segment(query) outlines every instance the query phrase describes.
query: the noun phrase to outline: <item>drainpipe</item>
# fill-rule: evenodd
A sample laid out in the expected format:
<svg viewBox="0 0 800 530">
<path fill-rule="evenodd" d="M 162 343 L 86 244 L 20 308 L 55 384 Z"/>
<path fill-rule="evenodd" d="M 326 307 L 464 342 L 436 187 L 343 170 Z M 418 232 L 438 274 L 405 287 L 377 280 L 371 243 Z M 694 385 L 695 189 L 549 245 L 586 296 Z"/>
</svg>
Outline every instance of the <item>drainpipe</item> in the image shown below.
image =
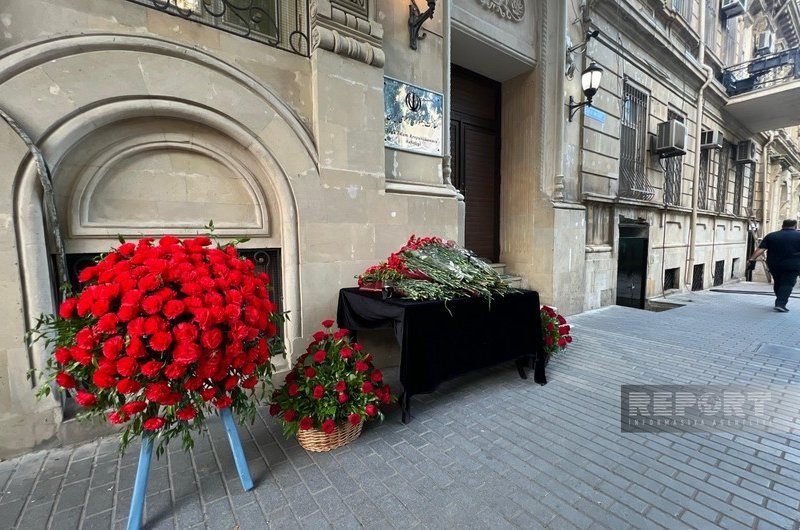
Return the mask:
<svg viewBox="0 0 800 530">
<path fill-rule="evenodd" d="M 713 79 L 713 73 L 710 67 L 704 63 L 705 53 L 705 9 L 701 9 L 699 20 L 699 43 L 697 60 L 705 72 L 706 80 L 699 89 L 696 108 L 695 157 L 693 171 L 692 210 L 691 215 L 689 253 L 685 276 L 685 286 L 691 291 L 691 276 L 694 266 L 696 246 L 696 228 L 698 215 L 700 164 L 702 122 L 704 107 L 704 92 Z"/>
<path fill-rule="evenodd" d="M 452 154 L 450 151 L 450 131 L 451 97 L 450 93 L 451 77 L 450 67 L 451 59 L 451 22 L 450 18 L 451 6 L 451 0 L 444 0 L 441 4 L 441 8 L 443 43 L 443 100 L 443 150 L 444 154 L 442 162 L 443 184 L 448 185 L 452 185 L 451 177 L 452 167 Z"/>
<path fill-rule="evenodd" d="M 43 199 L 45 211 L 45 224 L 47 233 L 52 234 L 56 252 L 56 266 L 59 286 L 68 284 L 69 280 L 67 274 L 66 255 L 55 204 L 51 173 L 40 150 L 15 119 L 0 108 L 0 116 L 17 134 L 23 141 L 29 150 L 37 167 L 37 172 L 43 191 Z"/>
<path fill-rule="evenodd" d="M 775 134 L 771 131 L 769 134 L 769 139 L 763 147 L 762 156 L 762 179 L 763 183 L 762 198 L 761 227 L 761 234 L 767 234 L 767 226 L 766 222 L 767 216 L 767 195 L 769 187 L 768 177 L 769 169 L 769 149 L 771 145 L 775 140 Z"/>
</svg>

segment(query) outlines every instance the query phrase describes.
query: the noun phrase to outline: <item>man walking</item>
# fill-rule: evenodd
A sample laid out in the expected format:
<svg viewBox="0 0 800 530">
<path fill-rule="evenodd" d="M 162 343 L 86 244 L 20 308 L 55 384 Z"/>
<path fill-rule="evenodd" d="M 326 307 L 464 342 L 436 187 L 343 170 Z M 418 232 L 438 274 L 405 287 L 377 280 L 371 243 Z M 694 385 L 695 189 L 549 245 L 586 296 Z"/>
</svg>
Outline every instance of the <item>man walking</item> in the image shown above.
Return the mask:
<svg viewBox="0 0 800 530">
<path fill-rule="evenodd" d="M 797 229 L 797 220 L 783 220 L 781 231 L 771 232 L 765 236 L 748 261 L 752 265 L 761 254 L 767 251 L 766 263 L 773 280 L 773 287 L 776 298 L 775 305 L 775 310 L 779 312 L 788 312 L 786 306 L 789 297 L 800 273 L 800 233 Z"/>
</svg>

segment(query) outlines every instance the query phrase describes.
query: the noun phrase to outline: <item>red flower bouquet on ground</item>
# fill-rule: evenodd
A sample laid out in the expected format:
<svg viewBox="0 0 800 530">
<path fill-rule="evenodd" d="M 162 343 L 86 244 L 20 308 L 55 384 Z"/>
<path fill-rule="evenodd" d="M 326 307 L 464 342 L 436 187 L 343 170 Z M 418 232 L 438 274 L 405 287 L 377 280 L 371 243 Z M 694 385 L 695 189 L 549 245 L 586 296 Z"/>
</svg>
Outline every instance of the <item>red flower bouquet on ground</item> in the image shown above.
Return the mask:
<svg viewBox="0 0 800 530">
<path fill-rule="evenodd" d="M 42 316 L 29 336 L 34 340 L 43 339 L 56 348 L 46 365 L 45 382 L 38 393 L 49 394 L 51 382 L 74 393 L 75 400 L 87 410 L 82 416 L 103 415 L 113 424 L 125 424 L 119 449 L 124 450 L 134 435 L 160 435 L 159 453 L 171 438 L 181 436 L 185 450 L 192 446 L 191 431 L 199 431 L 207 414 L 228 407 L 242 419 L 254 420 L 256 405 L 252 397 L 272 379 L 271 355 L 283 354 L 282 344 L 276 333 L 282 317 L 268 296 L 269 276 L 256 272 L 252 261 L 238 257 L 234 244 L 213 248 L 207 236 L 183 240 L 167 235 L 154 244 L 152 238 L 123 244 L 80 273 L 81 292 L 61 303 L 58 315 Z"/>
<path fill-rule="evenodd" d="M 542 306 L 541 311 L 542 339 L 543 337 L 545 355 L 548 359 L 562 350 L 573 340 L 570 334 L 570 327 L 564 317 L 548 306 Z"/>
<path fill-rule="evenodd" d="M 341 437 L 350 436 L 349 442 L 359 435 L 363 420 L 382 419 L 380 406 L 391 403 L 395 398 L 388 385 L 384 383 L 381 371 L 373 367 L 371 355 L 363 351 L 361 344 L 351 341 L 348 330 L 331 331 L 333 320 L 326 320 L 321 324 L 327 329 L 314 333 L 312 342 L 285 378 L 285 384 L 274 392 L 270 412 L 282 424 L 287 437 L 297 433 L 301 445 L 311 450 L 328 450 L 335 447 L 324 444 L 310 447 L 304 443 L 311 431 Z"/>
</svg>

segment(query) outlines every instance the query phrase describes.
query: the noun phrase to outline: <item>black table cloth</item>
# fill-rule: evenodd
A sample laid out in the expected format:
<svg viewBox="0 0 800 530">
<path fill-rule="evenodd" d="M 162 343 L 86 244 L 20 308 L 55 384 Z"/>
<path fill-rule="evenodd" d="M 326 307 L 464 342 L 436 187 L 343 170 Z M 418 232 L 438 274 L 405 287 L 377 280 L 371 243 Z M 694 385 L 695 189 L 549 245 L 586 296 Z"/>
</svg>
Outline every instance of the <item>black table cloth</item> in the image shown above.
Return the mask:
<svg viewBox="0 0 800 530">
<path fill-rule="evenodd" d="M 534 359 L 534 382 L 546 384 L 541 332 L 539 296 L 537 292 L 522 290 L 493 298 L 491 303 L 482 298 L 461 298 L 449 301 L 415 301 L 399 298 L 382 299 L 381 292 L 362 291 L 357 288 L 340 289 L 337 317 L 339 327 L 354 331 L 388 328 L 393 329 L 401 350 L 400 377 L 404 390 L 401 400 L 404 423 L 408 419 L 410 397 L 415 394 L 432 392 L 442 382 L 469 371 L 488 367 L 505 361 L 516 360 L 520 376 L 525 378 L 524 364 L 526 358 Z"/>
</svg>

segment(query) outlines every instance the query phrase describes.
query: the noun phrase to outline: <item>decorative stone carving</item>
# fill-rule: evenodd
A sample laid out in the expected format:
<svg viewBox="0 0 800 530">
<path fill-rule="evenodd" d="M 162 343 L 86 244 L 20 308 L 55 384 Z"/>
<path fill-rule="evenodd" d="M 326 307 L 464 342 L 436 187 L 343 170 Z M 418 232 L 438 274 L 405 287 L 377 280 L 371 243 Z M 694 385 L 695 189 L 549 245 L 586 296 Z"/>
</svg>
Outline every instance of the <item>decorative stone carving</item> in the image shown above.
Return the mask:
<svg viewBox="0 0 800 530">
<path fill-rule="evenodd" d="M 479 3 L 485 8 L 496 13 L 501 17 L 516 22 L 520 22 L 523 18 L 525 14 L 525 4 L 524 0 L 478 0 Z"/>
<path fill-rule="evenodd" d="M 336 30 L 318 26 L 313 29 L 312 40 L 315 48 L 319 48 L 352 58 L 373 66 L 379 67 L 383 67 L 385 60 L 385 56 L 383 50 L 368 43 L 360 41 L 349 36 L 343 35 Z"/>
<path fill-rule="evenodd" d="M 331 0 L 331 3 L 339 6 L 343 8 L 344 10 L 349 11 L 367 18 L 369 17 L 369 8 L 367 0 Z"/>
<path fill-rule="evenodd" d="M 312 49 L 321 48 L 378 67 L 383 67 L 385 59 L 382 49 L 383 29 L 381 25 L 369 19 L 368 0 L 333 0 L 321 10 L 316 0 L 310 0 L 310 11 L 313 25 L 312 34 Z"/>
</svg>

